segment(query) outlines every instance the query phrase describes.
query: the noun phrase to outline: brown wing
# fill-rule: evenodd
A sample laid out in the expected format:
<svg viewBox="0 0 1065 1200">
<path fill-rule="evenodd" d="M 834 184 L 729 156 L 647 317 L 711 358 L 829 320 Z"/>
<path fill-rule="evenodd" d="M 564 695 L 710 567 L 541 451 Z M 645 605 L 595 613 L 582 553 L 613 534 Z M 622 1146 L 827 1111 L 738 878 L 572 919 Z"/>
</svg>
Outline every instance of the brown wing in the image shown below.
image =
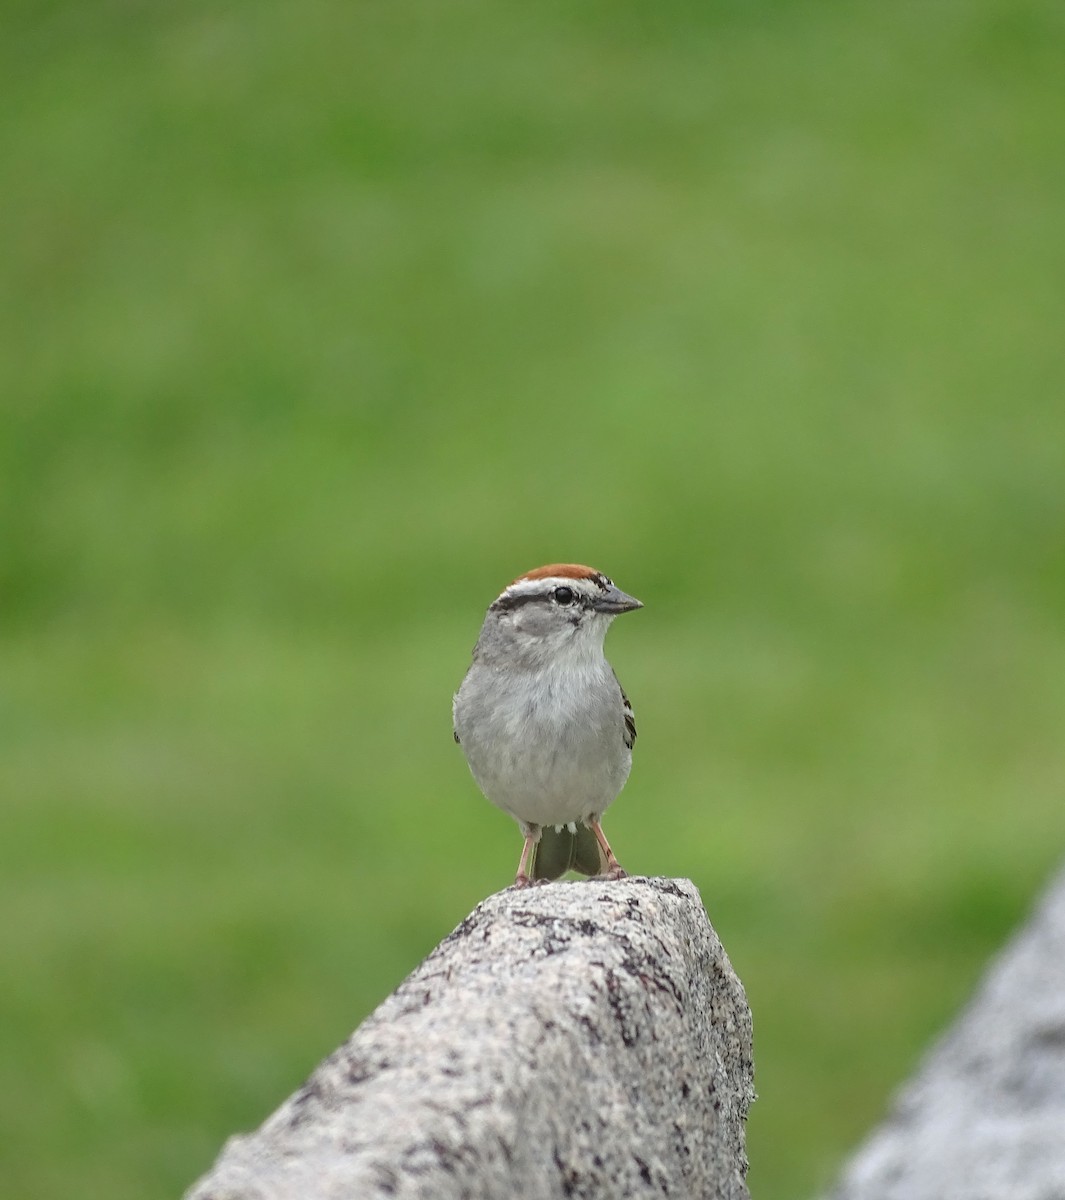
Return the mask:
<svg viewBox="0 0 1065 1200">
<path fill-rule="evenodd" d="M 632 706 L 622 686 L 618 683 L 623 705 L 624 727 L 623 738 L 626 746 L 631 749 L 637 737 L 637 732 L 635 718 Z"/>
</svg>

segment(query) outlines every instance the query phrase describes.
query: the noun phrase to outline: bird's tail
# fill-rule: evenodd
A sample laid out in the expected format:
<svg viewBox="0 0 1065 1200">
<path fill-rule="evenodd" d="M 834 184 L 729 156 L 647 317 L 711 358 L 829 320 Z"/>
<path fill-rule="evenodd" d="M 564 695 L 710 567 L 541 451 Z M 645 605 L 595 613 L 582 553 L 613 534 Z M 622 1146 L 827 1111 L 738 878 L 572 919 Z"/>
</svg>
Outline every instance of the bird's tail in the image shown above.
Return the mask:
<svg viewBox="0 0 1065 1200">
<path fill-rule="evenodd" d="M 569 827 L 544 827 L 533 851 L 530 875 L 532 879 L 556 880 L 570 869 L 589 876 L 601 875 L 606 870 L 606 862 L 594 833 L 585 824 L 577 824 L 575 832 L 571 832 Z"/>
</svg>

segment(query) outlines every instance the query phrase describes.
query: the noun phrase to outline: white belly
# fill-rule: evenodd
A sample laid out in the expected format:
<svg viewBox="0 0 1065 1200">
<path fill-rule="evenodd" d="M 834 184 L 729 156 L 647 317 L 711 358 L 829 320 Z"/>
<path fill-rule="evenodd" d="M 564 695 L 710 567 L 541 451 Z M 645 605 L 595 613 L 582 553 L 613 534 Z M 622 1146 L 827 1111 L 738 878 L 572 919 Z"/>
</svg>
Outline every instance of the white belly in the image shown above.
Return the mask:
<svg viewBox="0 0 1065 1200">
<path fill-rule="evenodd" d="M 631 752 L 624 742 L 624 717 L 620 691 L 607 666 L 607 674 L 589 678 L 544 678 L 530 691 L 528 678 L 511 682 L 495 673 L 475 673 L 465 681 L 456 702 L 456 728 L 473 775 L 487 799 L 523 823 L 545 826 L 563 824 L 603 813 L 625 784 L 631 764 Z"/>
</svg>

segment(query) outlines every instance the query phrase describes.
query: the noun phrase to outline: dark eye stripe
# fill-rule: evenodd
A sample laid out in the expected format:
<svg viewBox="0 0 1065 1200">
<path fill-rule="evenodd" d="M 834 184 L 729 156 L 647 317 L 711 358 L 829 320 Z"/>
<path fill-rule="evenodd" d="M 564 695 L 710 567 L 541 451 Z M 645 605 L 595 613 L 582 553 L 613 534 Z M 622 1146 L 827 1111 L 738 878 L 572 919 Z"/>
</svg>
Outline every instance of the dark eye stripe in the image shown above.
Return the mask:
<svg viewBox="0 0 1065 1200">
<path fill-rule="evenodd" d="M 513 595 L 503 594 L 494 601 L 490 607 L 491 611 L 502 612 L 509 612 L 530 603 L 546 601 L 549 597 L 543 593 L 529 593 Z"/>
<path fill-rule="evenodd" d="M 548 590 L 526 593 L 509 594 L 505 593 L 498 597 L 490 607 L 490 611 L 499 612 L 510 612 L 531 603 L 549 603 L 553 601 L 564 606 L 586 606 L 588 602 L 586 597 L 576 589 L 563 585 Z M 559 600 L 559 592 L 569 593 L 569 600 Z"/>
</svg>

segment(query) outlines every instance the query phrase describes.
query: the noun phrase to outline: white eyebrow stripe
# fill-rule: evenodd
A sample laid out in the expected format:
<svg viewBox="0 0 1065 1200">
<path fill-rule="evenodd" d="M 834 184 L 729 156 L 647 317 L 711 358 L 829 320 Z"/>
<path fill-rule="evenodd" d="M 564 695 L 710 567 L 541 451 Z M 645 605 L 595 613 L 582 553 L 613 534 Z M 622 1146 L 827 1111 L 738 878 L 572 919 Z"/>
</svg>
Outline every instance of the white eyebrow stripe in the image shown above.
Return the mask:
<svg viewBox="0 0 1065 1200">
<path fill-rule="evenodd" d="M 556 587 L 567 587 L 586 600 L 598 594 L 599 587 L 590 580 L 580 579 L 564 576 L 555 576 L 532 579 L 519 579 L 506 588 L 492 604 L 502 609 L 512 608 L 537 599 L 549 599 Z"/>
<path fill-rule="evenodd" d="M 516 596 L 523 595 L 550 594 L 556 587 L 563 586 L 569 587 L 576 591 L 586 590 L 580 586 L 584 581 L 575 580 L 571 578 L 561 576 L 532 579 L 520 579 L 508 586 L 502 594 Z"/>
<path fill-rule="evenodd" d="M 567 586 L 588 595 L 594 595 L 613 586 L 612 581 L 599 573 L 592 576 L 578 578 L 570 575 L 546 576 L 533 578 L 521 577 L 509 585 L 502 594 L 522 595 L 536 593 L 547 593 L 559 586 Z"/>
</svg>

